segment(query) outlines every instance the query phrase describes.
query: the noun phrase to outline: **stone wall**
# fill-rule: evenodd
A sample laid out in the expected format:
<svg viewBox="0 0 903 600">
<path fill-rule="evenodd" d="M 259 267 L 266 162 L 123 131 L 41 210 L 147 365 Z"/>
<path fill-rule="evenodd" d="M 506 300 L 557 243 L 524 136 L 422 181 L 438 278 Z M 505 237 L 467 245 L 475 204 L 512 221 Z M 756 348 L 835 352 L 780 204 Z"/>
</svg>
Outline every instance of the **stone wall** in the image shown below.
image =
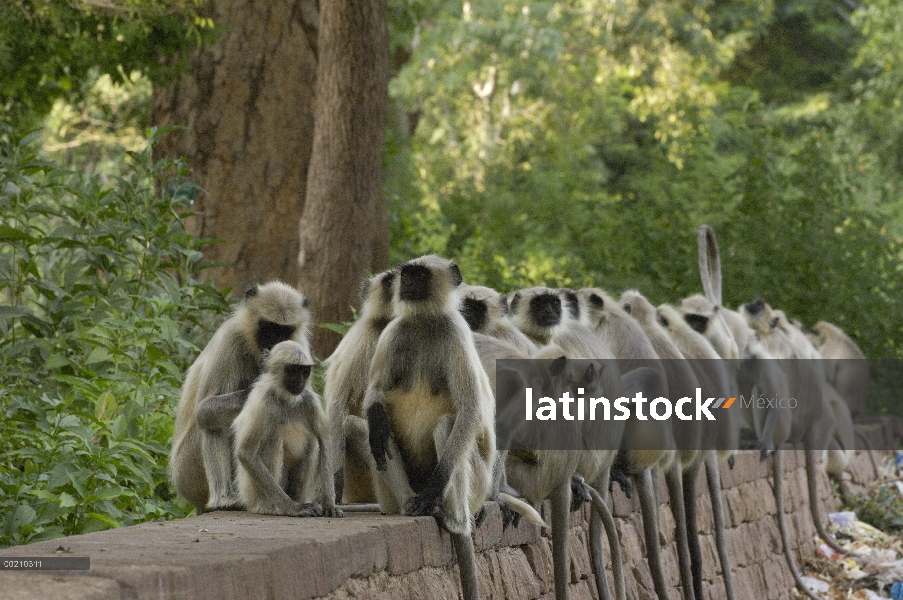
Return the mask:
<svg viewBox="0 0 903 600">
<path fill-rule="evenodd" d="M 59 550 L 70 556 L 91 556 L 91 571 L 25 572 L 0 571 L 0 596 L 12 600 L 37 598 L 110 600 L 115 599 L 255 599 L 360 598 L 375 599 L 458 598 L 459 583 L 449 536 L 438 529 L 433 519 L 348 513 L 344 519 L 299 519 L 253 515 L 239 512 L 220 512 L 163 523 L 150 523 L 0 550 L 1 556 L 50 556 Z M 793 598 L 791 577 L 782 557 L 770 477 L 770 461 L 760 462 L 756 452 L 739 452 L 733 471 L 723 464 L 721 474 L 734 583 L 740 600 Z M 497 506 L 487 503 L 488 519 L 475 533 L 481 597 L 514 600 L 552 597 L 551 545 L 548 532 L 526 523 L 503 531 Z M 629 599 L 654 598 L 644 547 L 638 499 L 628 499 L 616 486 L 611 499 L 624 553 Z M 785 495 L 791 541 L 799 557 L 814 553 L 814 529 L 809 516 L 802 452 L 785 452 Z M 570 543 L 570 596 L 576 600 L 596 598 L 587 549 L 587 506 L 573 515 Z M 706 486 L 701 483 L 698 498 L 706 598 L 716 599 L 724 596 L 714 545 L 711 513 Z M 672 515 L 666 501 L 660 507 L 662 553 L 672 598 L 679 597 Z M 876 477 L 867 453 L 859 452 L 851 466 L 850 486 L 864 485 Z M 839 504 L 824 473 L 819 474 L 819 495 L 823 514 L 836 510 Z M 898 433 L 886 425 L 875 425 L 870 435 L 873 439 Z M 668 499 L 663 477 L 658 476 L 659 498 Z"/>
</svg>

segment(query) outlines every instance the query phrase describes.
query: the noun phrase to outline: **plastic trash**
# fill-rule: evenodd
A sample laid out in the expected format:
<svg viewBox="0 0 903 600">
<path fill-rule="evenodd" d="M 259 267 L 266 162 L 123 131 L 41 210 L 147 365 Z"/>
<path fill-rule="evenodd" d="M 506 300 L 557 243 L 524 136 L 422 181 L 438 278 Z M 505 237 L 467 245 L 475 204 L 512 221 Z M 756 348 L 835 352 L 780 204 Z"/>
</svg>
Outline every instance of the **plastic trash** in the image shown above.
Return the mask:
<svg viewBox="0 0 903 600">
<path fill-rule="evenodd" d="M 903 600 L 903 582 L 896 582 L 891 585 L 890 590 L 892 600 Z"/>
<path fill-rule="evenodd" d="M 843 512 L 829 513 L 828 518 L 830 523 L 840 528 L 851 528 L 857 519 L 856 513 L 852 511 L 841 511 Z"/>
<path fill-rule="evenodd" d="M 816 554 L 819 554 L 830 560 L 836 560 L 843 555 L 839 552 L 838 552 L 826 544 L 822 543 L 816 550 Z"/>
<path fill-rule="evenodd" d="M 830 584 L 827 582 L 817 578 L 806 576 L 801 577 L 803 583 L 809 591 L 816 593 L 822 593 L 827 592 L 830 588 Z M 900 600 L 903 600 L 903 596 L 902 595 Z"/>
</svg>

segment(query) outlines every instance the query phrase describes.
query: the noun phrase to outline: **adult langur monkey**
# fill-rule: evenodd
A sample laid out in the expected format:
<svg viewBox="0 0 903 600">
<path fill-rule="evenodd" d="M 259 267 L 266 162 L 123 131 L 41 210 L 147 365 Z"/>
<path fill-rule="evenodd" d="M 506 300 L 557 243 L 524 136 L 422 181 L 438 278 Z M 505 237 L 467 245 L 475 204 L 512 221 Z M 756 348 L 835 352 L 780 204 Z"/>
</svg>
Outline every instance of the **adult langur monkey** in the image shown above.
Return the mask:
<svg viewBox="0 0 903 600">
<path fill-rule="evenodd" d="M 656 397 L 666 384 L 663 378 L 656 370 L 649 368 L 637 369 L 622 377 L 616 368 L 611 367 L 614 354 L 589 327 L 580 322 L 579 299 L 575 291 L 535 287 L 516 292 L 510 298 L 508 315 L 518 328 L 537 343 L 553 343 L 563 349 L 568 359 L 601 359 L 603 366 L 599 388 L 603 397 L 614 398 L 645 391 L 648 397 Z M 588 421 L 584 426 L 584 437 L 590 450 L 582 452 L 576 471 L 591 482 L 593 488 L 607 490 L 610 470 L 617 451 L 612 449 L 619 446 L 624 434 L 624 423 L 620 421 L 606 421 L 604 425 Z M 661 566 L 658 536 L 656 507 L 650 478 L 641 480 L 641 496 L 644 500 L 644 531 L 655 540 L 649 545 L 650 567 L 657 593 L 666 597 L 667 590 Z M 591 536 L 590 547 L 597 587 L 601 594 L 607 585 L 603 572 L 600 535 L 602 524 L 592 521 L 604 519 L 604 512 L 593 511 L 590 525 Z M 570 503 L 570 489 L 559 488 L 559 492 L 551 497 L 553 514 L 564 512 L 562 519 L 567 519 L 567 507 Z M 665 448 L 669 440 L 664 440 Z"/>
<path fill-rule="evenodd" d="M 572 368 L 565 364 L 565 351 L 554 344 L 538 348 L 492 306 L 496 301 L 489 288 L 461 285 L 464 297 L 462 313 L 472 328 L 502 333 L 504 339 L 521 336 L 525 342 L 522 346 L 533 349 L 528 356 L 507 341 L 474 332 L 474 341 L 483 366 L 490 378 L 497 401 L 497 422 L 506 423 L 510 418 L 506 415 L 514 411 L 519 415 L 523 408 L 518 404 L 497 397 L 496 360 L 503 359 L 551 360 L 551 372 L 537 372 L 536 363 L 529 363 L 523 372 L 514 372 L 510 369 L 501 370 L 499 376 L 512 378 L 511 388 L 555 389 L 564 381 L 575 378 Z M 589 494 L 594 511 L 599 511 L 599 519 L 591 520 L 604 522 L 610 544 L 616 599 L 625 600 L 626 594 L 620 543 L 610 510 L 596 490 L 574 476 L 580 459 L 579 452 L 567 450 L 534 449 L 515 451 L 509 458 L 507 450 L 498 452 L 504 461 L 496 471 L 494 487 L 509 493 L 521 492 L 531 503 L 562 495 L 561 486 L 571 485 L 572 496 L 584 498 Z M 566 594 L 568 569 L 567 540 L 569 529 L 566 511 L 554 510 L 552 516 L 553 550 L 553 570 L 556 575 L 556 594 Z M 610 598 L 603 564 L 595 559 L 592 566 L 601 599 Z M 528 433 L 542 435 L 549 434 L 546 425 Z M 505 426 L 503 435 L 509 440 L 515 433 Z M 518 489 L 508 487 L 508 472 L 512 472 L 512 481 Z M 596 544 L 594 558 L 602 556 L 601 547 Z M 579 424 L 574 423 L 574 436 L 580 438 Z M 508 442 L 499 437 L 499 447 L 508 448 Z M 589 375 L 594 382 L 599 376 L 599 372 Z M 554 434 L 561 434 L 561 429 L 556 429 Z M 506 329 L 513 328 L 514 334 Z M 503 323 L 493 323 L 497 319 Z"/>
<path fill-rule="evenodd" d="M 683 462 L 692 458 L 684 453 L 675 454 L 675 450 L 669 446 L 668 439 L 693 450 L 700 448 L 701 425 L 696 421 L 639 419 L 634 418 L 627 421 L 615 468 L 642 478 L 641 493 L 646 487 L 656 490 L 651 483 L 653 469 L 660 465 L 664 466 L 675 523 L 677 553 L 684 600 L 692 600 L 694 589 L 687 533 L 682 474 Z M 648 367 L 657 371 L 664 384 L 655 396 L 650 393 L 650 398 L 692 396 L 695 392 L 695 386 L 688 388 L 685 384 L 696 380 L 683 361 L 670 364 L 662 362 L 654 344 L 636 320 L 603 290 L 596 288 L 585 288 L 578 292 L 581 319 L 615 355 L 620 372 L 624 375 L 635 368 Z M 657 522 L 659 502 L 655 501 L 644 510 L 643 516 L 647 547 L 657 545 L 659 526 Z M 650 551 L 650 563 L 661 559 Z M 649 504 L 648 499 L 641 506 Z"/>
<path fill-rule="evenodd" d="M 274 515 L 343 517 L 342 511 L 336 507 L 331 460 L 325 417 L 319 397 L 309 384 L 314 361 L 306 347 L 293 341 L 283 341 L 264 353 L 263 372 L 253 385 L 247 401 L 232 425 L 235 441 L 237 464 L 237 487 L 248 512 Z M 323 491 L 322 511 L 313 501 L 318 481 Z"/>
<path fill-rule="evenodd" d="M 222 324 L 187 372 L 177 410 L 170 464 L 175 490 L 195 506 L 198 514 L 209 511 L 237 509 L 243 506 L 234 482 L 233 457 L 230 425 L 243 407 L 251 386 L 261 372 L 260 361 L 263 351 L 272 349 L 279 341 L 292 340 L 307 348 L 310 317 L 305 296 L 292 287 L 277 280 L 249 289 L 231 317 Z"/>
<path fill-rule="evenodd" d="M 826 374 L 828 381 L 846 401 L 852 418 L 858 417 L 865 405 L 868 394 L 870 379 L 869 364 L 861 350 L 842 329 L 831 323 L 824 321 L 820 321 L 811 327 L 807 336 L 825 361 Z"/>
<path fill-rule="evenodd" d="M 835 425 L 827 446 L 824 450 L 825 459 L 825 469 L 829 476 L 838 483 L 842 497 L 846 498 L 847 492 L 842 475 L 855 453 L 855 435 L 852 420 L 848 406 L 842 397 L 827 379 L 827 369 L 815 369 L 818 372 L 826 408 L 833 414 Z M 815 348 L 809 337 L 804 335 L 801 323 L 789 318 L 782 310 L 775 310 L 774 314 L 778 319 L 778 326 L 788 337 L 795 348 L 819 364 L 824 365 L 821 353 Z"/>
<path fill-rule="evenodd" d="M 827 535 L 821 522 L 817 504 L 816 459 L 815 448 L 827 448 L 827 442 L 834 428 L 833 414 L 824 408 L 824 401 L 817 371 L 810 361 L 803 360 L 784 333 L 778 327 L 778 318 L 774 317 L 769 305 L 760 299 L 740 307 L 739 311 L 758 335 L 766 349 L 778 360 L 787 375 L 790 397 L 797 399 L 797 407 L 793 412 L 788 442 L 803 442 L 806 462 L 806 471 L 810 508 L 817 532 L 826 542 L 834 543 Z M 820 600 L 817 595 L 809 591 L 803 582 L 790 549 L 783 507 L 782 487 L 783 483 L 782 454 L 778 448 L 773 454 L 775 496 L 779 527 L 785 556 L 797 587 L 811 599 Z"/>
<path fill-rule="evenodd" d="M 702 591 L 701 554 L 695 489 L 700 467 L 704 460 L 703 441 L 703 425 L 698 421 L 671 418 L 674 439 L 677 446 L 681 479 L 669 472 L 669 490 L 674 505 L 676 493 L 670 491 L 679 481 L 682 485 L 680 495 L 683 505 L 674 512 L 677 529 L 683 527 L 683 534 L 678 530 L 676 537 L 679 544 L 682 536 L 686 541 L 688 553 L 689 566 L 681 565 L 682 572 L 686 569 L 690 570 L 691 585 L 684 585 L 684 593 L 696 597 Z M 696 388 L 700 386 L 694 370 L 674 343 L 668 332 L 659 322 L 656 308 L 636 290 L 627 290 L 620 296 L 619 303 L 625 312 L 631 316 L 643 330 L 660 359 L 668 377 L 668 390 L 671 398 L 694 397 Z"/>
<path fill-rule="evenodd" d="M 470 536 L 472 518 L 490 494 L 496 453 L 494 422 L 494 401 L 490 383 L 481 365 L 468 326 L 460 312 L 460 297 L 456 288 L 463 281 L 457 264 L 431 254 L 399 265 L 393 287 L 394 318 L 381 333 L 370 368 L 363 408 L 366 419 L 376 495 L 383 512 L 418 516 L 433 515 L 451 534 L 459 565 L 464 599 L 478 598 L 473 542 Z"/>
<path fill-rule="evenodd" d="M 393 317 L 392 308 L 392 286 L 397 273 L 393 270 L 389 270 L 364 280 L 361 291 L 362 303 L 360 317 L 350 328 L 332 354 L 325 362 L 327 369 L 325 377 L 324 396 L 332 443 L 335 455 L 334 468 L 340 470 L 336 486 L 343 503 L 371 503 L 376 501 L 368 459 L 369 447 L 363 442 L 367 436 L 359 435 L 345 436 L 345 427 L 354 427 L 363 424 L 362 420 L 345 420 L 348 415 L 363 417 L 362 405 L 368 382 L 369 367 L 380 335 Z"/>
<path fill-rule="evenodd" d="M 696 331 L 675 308 L 665 304 L 658 306 L 658 320 L 682 355 L 689 360 L 704 396 L 727 396 L 733 388 L 734 384 L 724 363 L 706 337 Z M 730 410 L 719 411 L 717 420 L 706 428 L 706 446 L 710 449 L 702 451 L 712 506 L 716 547 L 721 565 L 727 597 L 731 600 L 734 596 L 730 564 L 724 533 L 724 517 L 718 461 L 719 451 L 729 455 L 739 444 L 739 424 Z M 701 574 L 701 555 L 697 556 L 691 546 L 691 558 L 694 563 L 694 584 L 698 593 Z M 685 495 L 695 498 L 695 481 L 695 474 L 688 473 L 686 478 Z"/>
<path fill-rule="evenodd" d="M 497 291 L 487 287 L 462 284 L 459 289 L 463 299 L 461 311 L 472 331 L 501 340 L 513 346 L 525 356 L 528 357 L 538 350 L 538 346 L 533 342 L 507 319 L 503 318 L 503 309 L 501 296 Z"/>
</svg>

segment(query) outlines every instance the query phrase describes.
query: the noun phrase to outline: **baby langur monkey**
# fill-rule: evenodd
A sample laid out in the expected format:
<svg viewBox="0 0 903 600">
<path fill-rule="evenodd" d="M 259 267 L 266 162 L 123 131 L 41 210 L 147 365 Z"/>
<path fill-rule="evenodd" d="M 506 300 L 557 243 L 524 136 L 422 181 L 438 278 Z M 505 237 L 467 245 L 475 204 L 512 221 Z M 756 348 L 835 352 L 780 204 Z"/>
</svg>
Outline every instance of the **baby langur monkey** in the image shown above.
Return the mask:
<svg viewBox="0 0 903 600">
<path fill-rule="evenodd" d="M 326 423 L 319 397 L 311 390 L 310 382 L 313 360 L 307 348 L 295 341 L 283 341 L 264 355 L 264 370 L 253 386 L 247 401 L 232 425 L 236 448 L 238 489 L 242 500 L 250 512 L 274 515 L 343 517 L 342 511 L 336 508 L 330 454 L 326 439 Z M 323 488 L 323 508 L 312 503 L 317 481 Z"/>
</svg>

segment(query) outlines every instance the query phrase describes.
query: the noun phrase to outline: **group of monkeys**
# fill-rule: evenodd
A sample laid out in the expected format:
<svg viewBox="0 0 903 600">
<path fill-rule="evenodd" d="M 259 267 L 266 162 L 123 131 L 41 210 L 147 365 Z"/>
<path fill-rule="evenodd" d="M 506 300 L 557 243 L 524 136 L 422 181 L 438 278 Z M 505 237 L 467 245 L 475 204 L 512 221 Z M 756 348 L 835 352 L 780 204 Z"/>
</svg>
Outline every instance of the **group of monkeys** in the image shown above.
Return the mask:
<svg viewBox="0 0 903 600">
<path fill-rule="evenodd" d="M 720 260 L 713 231 L 702 225 L 697 239 L 704 294 L 655 308 L 638 290 L 625 291 L 617 301 L 599 288 L 576 290 L 535 287 L 503 295 L 490 288 L 466 285 L 456 264 L 434 255 L 416 258 L 364 281 L 360 315 L 327 361 L 323 404 L 310 385 L 314 363 L 307 340 L 311 319 L 305 296 L 291 287 L 276 281 L 250 289 L 232 317 L 222 325 L 188 371 L 177 411 L 171 461 L 174 488 L 199 511 L 239 509 L 274 515 L 342 517 L 344 510 L 372 506 L 386 514 L 433 515 L 452 536 L 465 599 L 478 597 L 471 529 L 482 521 L 485 500 L 499 502 L 506 525 L 521 518 L 546 525 L 531 504 L 550 498 L 555 592 L 559 600 L 567 598 L 569 513 L 588 500 L 592 505 L 588 541 L 599 598 L 627 598 L 617 530 L 605 500 L 612 477 L 633 476 L 639 494 L 649 566 L 658 598 L 668 598 L 661 557 L 653 468 L 665 471 L 674 516 L 683 600 L 702 600 L 702 563 L 696 518 L 695 487 L 701 464 L 706 466 L 726 598 L 734 599 L 725 539 L 717 458 L 729 459 L 731 451 L 702 451 L 703 425 L 697 421 L 626 420 L 576 424 L 587 444 L 585 450 L 496 450 L 496 359 L 551 358 L 549 372 L 534 376 L 555 379 L 574 364 L 585 371 L 567 377 L 612 398 L 643 392 L 648 398 L 693 396 L 697 387 L 705 394 L 798 399 L 797 409 L 727 410 L 704 435 L 717 437 L 715 448 L 737 449 L 742 429 L 753 430 L 763 457 L 773 450 L 778 521 L 787 561 L 800 590 L 817 599 L 803 584 L 788 544 L 782 501 L 780 446 L 791 441 L 804 444 L 812 515 L 820 536 L 836 547 L 821 523 L 816 500 L 817 449 L 829 448 L 827 470 L 836 475 L 847 465 L 854 447 L 852 416 L 862 408 L 868 388 L 868 365 L 856 345 L 838 327 L 822 321 L 805 333 L 799 323 L 759 299 L 732 311 L 721 306 Z M 609 588 L 604 567 L 602 531 L 609 541 L 614 593 Z M 591 442 L 595 434 L 622 441 L 619 450 L 601 450 Z M 618 359 L 618 372 L 581 361 L 571 359 Z"/>
</svg>

